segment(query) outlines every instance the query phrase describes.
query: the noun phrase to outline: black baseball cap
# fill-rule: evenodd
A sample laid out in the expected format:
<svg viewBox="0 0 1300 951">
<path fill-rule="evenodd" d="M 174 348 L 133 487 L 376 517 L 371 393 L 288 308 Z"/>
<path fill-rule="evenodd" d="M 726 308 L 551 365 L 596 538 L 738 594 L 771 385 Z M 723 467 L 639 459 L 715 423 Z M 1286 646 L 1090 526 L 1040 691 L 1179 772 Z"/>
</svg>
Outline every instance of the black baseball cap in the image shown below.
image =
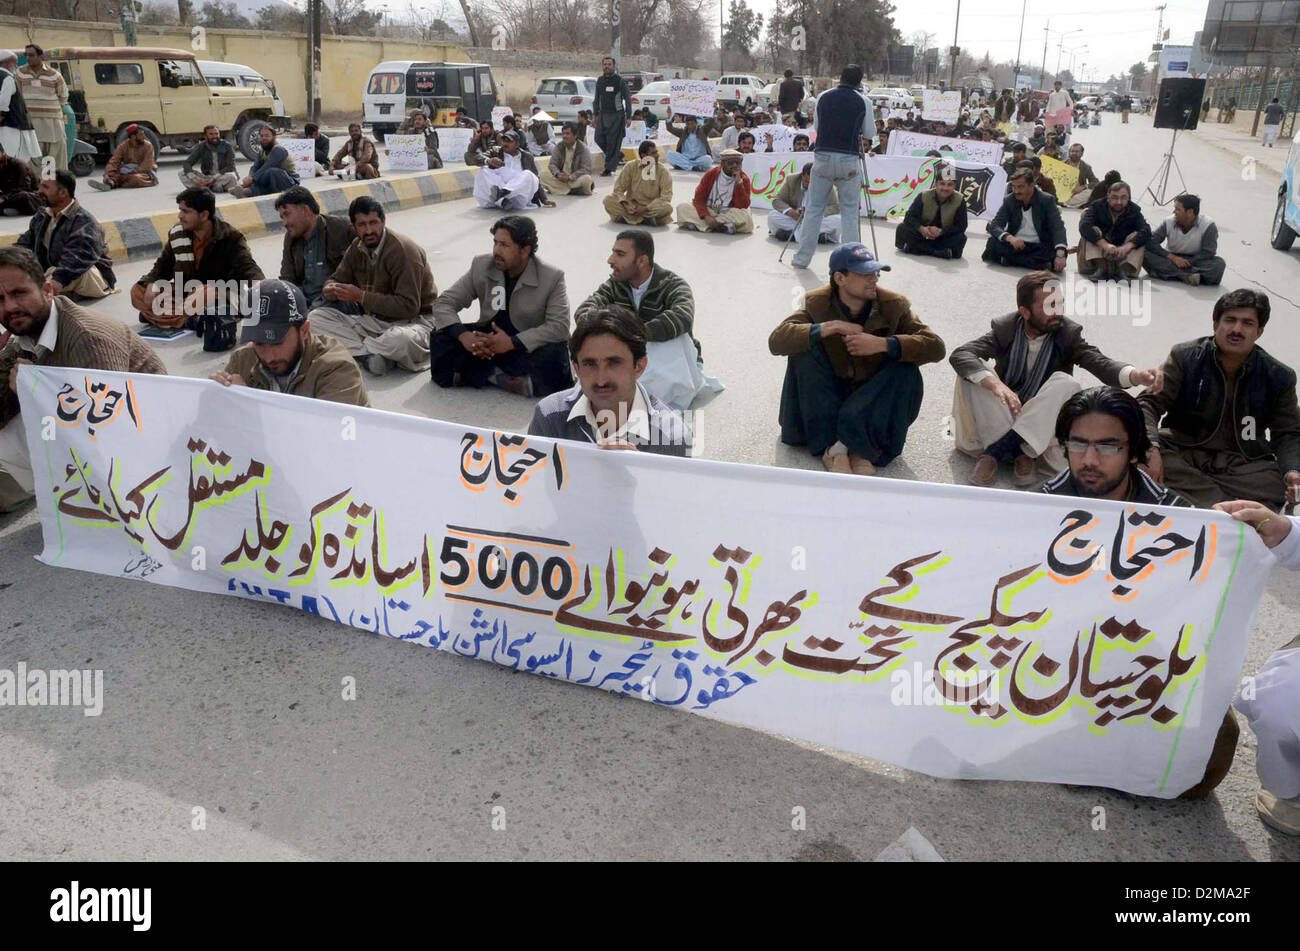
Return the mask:
<svg viewBox="0 0 1300 951">
<path fill-rule="evenodd" d="M 249 316 L 242 322 L 240 343 L 276 344 L 283 340 L 290 327 L 300 326 L 307 321 L 308 307 L 305 296 L 300 288 L 288 282 L 273 279 L 261 281 L 253 291 Z"/>
</svg>

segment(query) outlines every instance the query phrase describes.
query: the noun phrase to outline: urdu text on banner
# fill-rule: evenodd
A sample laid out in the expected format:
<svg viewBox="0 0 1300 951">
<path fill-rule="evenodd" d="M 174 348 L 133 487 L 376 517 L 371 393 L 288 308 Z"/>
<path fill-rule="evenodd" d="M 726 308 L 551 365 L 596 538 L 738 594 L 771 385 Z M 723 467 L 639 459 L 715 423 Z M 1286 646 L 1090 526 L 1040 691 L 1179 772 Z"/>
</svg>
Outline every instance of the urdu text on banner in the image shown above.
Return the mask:
<svg viewBox="0 0 1300 951">
<path fill-rule="evenodd" d="M 941 777 L 1068 782 L 1171 798 L 1198 782 L 1234 690 L 1272 557 L 1254 533 L 1220 513 L 619 452 L 190 379 L 21 366 L 18 381 L 34 468 L 46 564 L 268 602 L 390 637 L 813 742 Z"/>
</svg>

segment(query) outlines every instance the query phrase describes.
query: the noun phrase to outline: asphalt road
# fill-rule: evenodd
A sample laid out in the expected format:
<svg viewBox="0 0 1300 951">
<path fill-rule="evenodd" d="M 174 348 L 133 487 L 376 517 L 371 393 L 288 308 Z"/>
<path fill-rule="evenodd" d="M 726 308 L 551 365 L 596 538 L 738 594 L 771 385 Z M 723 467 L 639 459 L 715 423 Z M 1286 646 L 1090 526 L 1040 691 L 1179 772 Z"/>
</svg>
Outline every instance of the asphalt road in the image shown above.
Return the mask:
<svg viewBox="0 0 1300 951">
<path fill-rule="evenodd" d="M 870 859 L 914 825 L 949 860 L 1298 860 L 1300 844 L 1271 832 L 1255 818 L 1254 736 L 1244 729 L 1235 764 L 1216 794 L 1199 803 L 1168 802 L 1050 784 L 949 781 L 380 638 L 277 607 L 45 567 L 32 559 L 42 545 L 34 512 L 0 518 L 0 666 L 104 668 L 107 694 L 102 717 L 49 708 L 0 708 L 0 858 L 381 858 Z M 820 249 L 811 271 L 793 272 L 761 228 L 748 238 L 659 231 L 658 261 L 692 282 L 706 367 L 729 387 L 702 415 L 704 456 L 751 464 L 820 468 L 818 460 L 779 443 L 775 416 L 784 364 L 766 350 L 766 337 L 800 291 L 824 283 L 827 249 Z M 1261 286 L 1275 303 L 1264 347 L 1300 367 L 1300 249 L 1284 255 L 1267 246 L 1277 178 L 1268 168 L 1247 182 L 1237 156 L 1190 134 L 1177 144 L 1181 170 L 1219 224 L 1227 287 Z M 981 224 L 974 223 L 966 261 L 905 260 L 893 252 L 892 224 L 875 224 L 876 240 L 893 269 L 881 283 L 910 297 L 916 310 L 952 347 L 984 331 L 990 318 L 1012 308 L 1016 274 L 980 263 Z M 1152 318 L 1084 317 L 1089 338 L 1106 352 L 1142 367 L 1158 365 L 1175 342 L 1210 332 L 1210 311 L 1219 289 L 1163 285 L 1152 289 Z M 615 228 L 604 221 L 598 198 L 560 198 L 558 209 L 538 211 L 542 257 L 564 268 L 575 303 L 603 279 Z M 396 373 L 368 384 L 379 408 L 505 429 L 526 427 L 532 402 L 503 392 L 441 391 L 423 377 Z M 493 214 L 465 200 L 391 215 L 389 226 L 422 241 L 440 286 L 447 286 L 488 244 Z M 946 362 L 924 367 L 925 401 L 904 453 L 880 477 L 944 482 L 965 480 L 971 467 L 942 437 L 955 377 Z M 1141 116 L 1125 127 L 1109 114 L 1103 127 L 1078 133 L 1098 174 L 1119 167 L 1152 220 L 1160 218 L 1143 189 L 1169 141 Z M 1297 630 L 1300 605 L 1293 579 L 1279 573 L 1270 584 L 1248 652 L 1247 675 Z M 198 377 L 223 364 L 187 340 L 158 345 L 170 372 Z M 278 268 L 281 238 L 254 241 L 253 252 L 269 274 Z M 687 199 L 698 176 L 677 173 L 677 201 Z M 103 307 L 133 321 L 123 295 Z M 357 699 L 342 700 L 339 683 L 355 676 Z M 147 265 L 122 266 L 120 280 L 130 284 Z M 806 809 L 807 830 L 792 830 L 793 808 Z M 493 806 L 505 807 L 506 829 L 492 829 Z M 206 810 L 206 830 L 191 829 L 194 808 Z M 1106 811 L 1106 829 L 1093 831 L 1095 806 Z M 1079 212 L 1064 213 L 1074 236 Z"/>
</svg>

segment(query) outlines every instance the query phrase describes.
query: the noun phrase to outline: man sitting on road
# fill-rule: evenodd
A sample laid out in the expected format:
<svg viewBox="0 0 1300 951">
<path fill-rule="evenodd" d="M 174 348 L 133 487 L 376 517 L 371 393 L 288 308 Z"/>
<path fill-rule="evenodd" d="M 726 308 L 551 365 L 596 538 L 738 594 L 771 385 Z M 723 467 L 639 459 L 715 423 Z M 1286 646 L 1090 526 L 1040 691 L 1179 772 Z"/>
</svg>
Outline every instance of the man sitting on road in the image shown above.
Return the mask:
<svg viewBox="0 0 1300 951">
<path fill-rule="evenodd" d="M 966 244 L 968 219 L 964 196 L 957 191 L 955 167 L 942 162 L 936 168 L 935 186 L 917 195 L 895 232 L 896 247 L 905 253 L 934 256 L 945 259 L 960 258 Z"/>
<path fill-rule="evenodd" d="M 677 211 L 678 226 L 687 230 L 748 234 L 754 230 L 750 206 L 752 185 L 749 177 L 742 169 L 742 154 L 733 149 L 722 152 L 720 165 L 706 172 L 697 186 L 692 201 L 679 204 Z"/>
<path fill-rule="evenodd" d="M 890 268 L 877 261 L 863 243 L 838 246 L 830 255 L 830 284 L 806 293 L 803 306 L 774 329 L 768 339 L 771 354 L 789 357 L 780 402 L 781 441 L 789 445 L 806 445 L 830 472 L 871 475 L 901 454 L 910 425 L 918 415 L 924 393 L 919 365 L 942 359 L 945 343 L 914 315 L 907 297 L 878 287 L 878 272 Z"/>
<path fill-rule="evenodd" d="M 1069 147 L 1067 164 L 1079 170 L 1078 183 L 1073 187 L 1070 198 L 1063 202 L 1065 207 L 1076 208 L 1081 208 L 1089 204 L 1089 196 L 1093 188 L 1097 186 L 1098 180 L 1090 165 L 1082 159 L 1084 149 L 1083 145 L 1076 143 Z"/>
<path fill-rule="evenodd" d="M 628 164 L 621 170 L 610 195 L 604 197 L 603 206 L 613 222 L 637 225 L 645 223 L 664 225 L 671 223 L 673 208 L 672 201 L 673 185 L 671 171 L 659 161 L 658 148 L 655 142 L 647 139 L 638 146 L 638 162 Z"/>
<path fill-rule="evenodd" d="M 430 342 L 432 379 L 440 387 L 461 386 L 481 387 L 493 383 L 520 395 L 542 397 L 572 385 L 567 348 L 570 326 L 570 312 L 563 271 L 537 258 L 538 237 L 536 226 L 529 217 L 512 215 L 501 218 L 492 226 L 493 252 L 474 257 L 469 270 L 435 300 L 433 308 L 434 328 Z M 459 313 L 477 300 L 478 322 L 462 323 Z"/>
<path fill-rule="evenodd" d="M 116 281 L 103 229 L 94 216 L 75 200 L 76 177 L 68 171 L 60 170 L 40 182 L 38 189 L 44 207 L 33 217 L 26 232 L 18 237 L 17 244 L 32 251 L 44 270 L 53 295 L 66 295 L 75 300 L 103 298 L 114 291 Z"/>
<path fill-rule="evenodd" d="M 721 132 L 721 149 L 739 149 L 739 136 L 747 131 L 745 116 L 743 112 L 737 111 L 732 118 L 732 125 L 728 126 Z"/>
<path fill-rule="evenodd" d="M 1143 467 L 1151 447 L 1141 406 L 1137 399 L 1121 388 L 1109 386 L 1098 386 L 1074 393 L 1061 407 L 1055 424 L 1055 437 L 1069 465 L 1040 488 L 1043 493 L 1059 496 L 1108 499 L 1149 505 L 1192 506 L 1189 501 L 1156 481 Z"/>
<path fill-rule="evenodd" d="M 522 136 L 517 131 L 511 130 L 501 134 L 502 145 L 486 155 L 483 166 L 476 175 L 473 189 L 476 202 L 480 208 L 498 208 L 510 210 L 528 210 L 539 206 L 554 207 L 555 203 L 549 200 L 540 180 L 534 156 L 521 148 Z"/>
<path fill-rule="evenodd" d="M 959 377 L 954 392 L 952 419 L 956 449 L 977 458 L 970 484 L 990 487 L 996 480 L 1000 463 L 1014 460 L 1014 484 L 1023 487 L 1037 482 L 1036 462 L 1053 474 L 1062 470 L 1066 462 L 1052 435 L 1061 406 L 1082 388 L 1072 374 L 1076 363 L 1109 385 L 1123 387 L 1144 385 L 1157 394 L 1165 383 L 1161 370 L 1138 370 L 1106 356 L 1084 339 L 1081 325 L 1063 316 L 1064 302 L 1059 283 L 1051 272 L 1039 270 L 1021 277 L 1016 287 L 1016 311 L 994 319 L 988 333 L 955 349 L 949 360 Z"/>
<path fill-rule="evenodd" d="M 239 185 L 229 187 L 229 193 L 234 197 L 262 196 L 279 193 L 299 183 L 299 178 L 294 161 L 285 148 L 277 143 L 275 130 L 265 125 L 260 131 L 261 153 L 252 166 L 249 173 Z"/>
<path fill-rule="evenodd" d="M 613 304 L 626 306 L 641 322 L 648 347 L 650 366 L 644 385 L 664 402 L 678 409 L 688 409 L 696 399 L 721 391 L 723 384 L 703 373 L 702 348 L 693 335 L 695 304 L 691 288 L 681 277 L 656 263 L 654 241 L 650 233 L 640 228 L 621 231 L 616 237 L 608 261 L 612 275 L 575 310 L 575 323 L 596 308 Z"/>
<path fill-rule="evenodd" d="M 0 334 L 0 514 L 32 498 L 34 487 L 34 474 L 21 412 L 17 368 L 22 362 L 42 366 L 139 373 L 165 374 L 165 367 L 149 345 L 120 320 L 74 304 L 68 297 L 53 295 L 40 263 L 28 249 L 0 247 L 0 323 L 5 331 Z"/>
<path fill-rule="evenodd" d="M 1192 286 L 1220 284 L 1226 268 L 1226 261 L 1217 255 L 1218 229 L 1213 220 L 1201 214 L 1199 196 L 1183 193 L 1175 198 L 1173 215 L 1158 226 L 1144 247 L 1144 267 L 1154 277 L 1169 280 L 1181 280 Z"/>
<path fill-rule="evenodd" d="M 989 236 L 981 259 L 987 262 L 1036 270 L 1048 267 L 1057 272 L 1064 270 L 1067 257 L 1065 228 L 1055 201 L 1051 196 L 1035 188 L 1033 170 L 1020 167 L 1011 177 L 1011 193 L 1004 200 L 999 210 L 986 227 Z"/>
<path fill-rule="evenodd" d="M 384 208 L 375 198 L 365 195 L 354 198 L 349 207 L 349 218 L 357 236 L 322 290 L 328 305 L 309 311 L 317 330 L 339 340 L 354 359 L 375 376 L 386 374 L 394 364 L 413 373 L 429 367 L 429 334 L 432 327 L 432 308 L 437 292 L 424 250 L 414 240 L 387 229 Z M 359 305 L 360 314 L 346 312 L 338 303 Z"/>
<path fill-rule="evenodd" d="M 536 157 L 551 154 L 555 146 L 552 140 L 549 118 L 538 118 L 534 116 L 527 121 L 526 143 L 527 150 Z M 539 107 L 533 107 L 535 111 Z"/>
<path fill-rule="evenodd" d="M 438 133 L 430 124 L 428 116 L 421 110 L 417 110 L 411 118 L 410 134 L 421 136 L 424 142 L 424 150 L 426 157 L 426 166 L 428 170 L 435 170 L 443 167 L 443 162 L 440 156 Z"/>
<path fill-rule="evenodd" d="M 1297 501 L 1300 482 L 1300 409 L 1297 405 L 1296 372 L 1256 344 L 1269 320 L 1271 305 L 1267 294 L 1241 288 L 1222 295 L 1213 308 L 1213 335 L 1174 345 L 1162 368 L 1166 382 L 1162 392 L 1142 394 L 1141 401 L 1154 447 L 1146 462 L 1152 475 L 1202 508 L 1230 500 L 1254 500 L 1277 510 L 1287 501 Z"/>
<path fill-rule="evenodd" d="M 499 144 L 499 136 L 490 120 L 482 120 L 467 145 L 463 160 L 467 166 L 481 167 L 486 165 L 488 158 L 500 155 Z"/>
<path fill-rule="evenodd" d="M 297 286 L 281 280 L 267 280 L 260 283 L 252 297 L 253 308 L 242 324 L 240 338 L 242 345 L 232 353 L 225 370 L 212 373 L 209 378 L 226 386 L 235 385 L 358 406 L 370 406 L 362 375 L 356 363 L 339 342 L 328 336 L 310 333 L 307 300 Z"/>
<path fill-rule="evenodd" d="M 356 237 L 350 221 L 346 217 L 321 214 L 318 202 L 313 193 L 304 186 L 297 185 L 280 194 L 274 203 L 285 230 L 279 279 L 292 284 L 302 290 L 309 308 L 330 306 L 323 293 L 324 286 L 340 264 L 344 255 Z M 360 313 L 359 305 L 349 312 L 345 304 L 338 302 L 333 305 L 346 312 Z"/>
<path fill-rule="evenodd" d="M 135 123 L 126 126 L 126 136 L 116 148 L 105 167 L 103 180 L 90 179 L 89 184 L 97 190 L 106 191 L 118 188 L 130 188 L 151 187 L 158 184 L 156 159 L 153 145 L 147 137 L 144 128 Z"/>
<path fill-rule="evenodd" d="M 178 175 L 184 187 L 204 187 L 216 193 L 225 192 L 238 185 L 240 180 L 236 171 L 234 146 L 222 138 L 219 128 L 213 124 L 204 128 L 204 138 L 189 153 Z"/>
<path fill-rule="evenodd" d="M 330 155 L 329 148 L 329 139 L 321 132 L 318 124 L 309 121 L 303 125 L 303 136 L 314 141 L 314 170 L 317 176 L 325 176 L 329 174 Z"/>
<path fill-rule="evenodd" d="M 648 366 L 647 343 L 642 324 L 629 309 L 620 305 L 604 305 L 594 308 L 578 322 L 567 348 L 579 384 L 543 398 L 537 405 L 527 433 L 531 435 L 593 443 L 601 449 L 638 450 L 683 458 L 691 454 L 692 432 L 677 411 L 659 399 L 639 381 Z"/>
<path fill-rule="evenodd" d="M 592 160 L 586 145 L 578 139 L 578 125 L 567 121 L 562 128 L 560 141 L 549 156 L 549 161 L 540 166 L 539 179 L 548 193 L 561 195 L 572 194 L 591 195 L 594 187 Z"/>
<path fill-rule="evenodd" d="M 0 212 L 8 216 L 26 216 L 35 214 L 40 207 L 39 182 L 31 163 L 17 159 L 0 150 Z"/>
<path fill-rule="evenodd" d="M 354 177 L 359 180 L 380 178 L 378 153 L 374 142 L 362 134 L 362 126 L 357 123 L 351 123 L 348 128 L 348 138 L 333 157 L 330 166 L 330 172 L 338 172 L 350 167 L 354 168 Z"/>
<path fill-rule="evenodd" d="M 768 216 L 767 222 L 770 235 L 781 241 L 789 241 L 794 234 L 796 243 L 804 210 L 804 199 L 810 185 L 812 164 L 804 165 L 799 175 L 787 177 L 772 202 L 772 210 Z M 838 212 L 838 202 L 833 191 L 828 198 L 826 213 L 822 220 L 818 243 L 839 244 L 840 219 Z"/>
<path fill-rule="evenodd" d="M 211 190 L 190 187 L 177 195 L 178 223 L 171 228 L 166 246 L 150 270 L 131 287 L 131 304 L 138 312 L 140 321 L 160 327 L 192 329 L 203 338 L 205 350 L 223 351 L 234 347 L 236 322 L 241 314 L 241 293 L 264 278 L 241 232 L 215 216 L 217 203 Z"/>
<path fill-rule="evenodd" d="M 1012 175 L 1019 166 L 1025 161 L 1027 156 L 1025 143 L 1016 141 L 1012 144 L 1009 158 L 1005 159 L 1002 165 L 1008 176 Z"/>
<path fill-rule="evenodd" d="M 1106 279 L 1131 279 L 1139 276 L 1144 259 L 1144 249 L 1152 234 L 1139 206 L 1132 202 L 1128 185 L 1121 181 L 1110 186 L 1105 199 L 1091 203 L 1081 217 L 1079 230 L 1081 239 L 1078 249 L 1078 269 L 1080 274 L 1093 280 Z"/>
<path fill-rule="evenodd" d="M 703 171 L 713 168 L 713 162 L 708 139 L 715 131 L 714 123 L 710 121 L 702 126 L 695 116 L 685 116 L 683 123 L 674 124 L 674 119 L 670 118 L 666 124 L 668 132 L 679 137 L 676 149 L 668 151 L 666 158 L 670 166 L 677 169 L 691 171 Z"/>
</svg>

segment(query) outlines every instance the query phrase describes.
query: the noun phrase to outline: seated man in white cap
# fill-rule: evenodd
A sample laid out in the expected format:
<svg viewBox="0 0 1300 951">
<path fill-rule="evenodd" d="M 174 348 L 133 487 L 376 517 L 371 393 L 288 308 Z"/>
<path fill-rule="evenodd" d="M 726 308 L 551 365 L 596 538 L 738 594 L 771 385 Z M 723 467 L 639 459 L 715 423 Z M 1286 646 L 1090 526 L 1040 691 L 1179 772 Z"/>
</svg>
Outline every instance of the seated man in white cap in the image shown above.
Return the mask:
<svg viewBox="0 0 1300 951">
<path fill-rule="evenodd" d="M 487 153 L 484 164 L 475 175 L 474 196 L 479 207 L 515 210 L 528 210 L 539 206 L 554 207 L 555 203 L 549 200 L 539 178 L 537 166 L 533 156 L 521 148 L 522 136 L 517 131 L 511 130 L 501 134 L 501 146 L 493 148 Z"/>
<path fill-rule="evenodd" d="M 345 347 L 332 337 L 311 333 L 306 297 L 297 286 L 281 280 L 264 280 L 258 284 L 252 296 L 253 308 L 240 327 L 241 346 L 232 353 L 225 369 L 211 374 L 210 378 L 226 386 L 241 385 L 258 389 L 359 406 L 370 406 L 360 368 Z"/>
<path fill-rule="evenodd" d="M 553 152 L 555 144 L 552 138 L 550 124 L 552 117 L 534 105 L 532 114 L 527 123 L 526 147 L 530 154 L 536 156 L 549 155 Z"/>
<path fill-rule="evenodd" d="M 691 202 L 683 202 L 677 207 L 678 226 L 687 230 L 724 232 L 730 234 L 753 232 L 753 223 L 750 207 L 752 188 L 751 180 L 742 169 L 743 156 L 738 150 L 723 150 L 720 165 L 709 169 L 702 177 Z"/>
</svg>

